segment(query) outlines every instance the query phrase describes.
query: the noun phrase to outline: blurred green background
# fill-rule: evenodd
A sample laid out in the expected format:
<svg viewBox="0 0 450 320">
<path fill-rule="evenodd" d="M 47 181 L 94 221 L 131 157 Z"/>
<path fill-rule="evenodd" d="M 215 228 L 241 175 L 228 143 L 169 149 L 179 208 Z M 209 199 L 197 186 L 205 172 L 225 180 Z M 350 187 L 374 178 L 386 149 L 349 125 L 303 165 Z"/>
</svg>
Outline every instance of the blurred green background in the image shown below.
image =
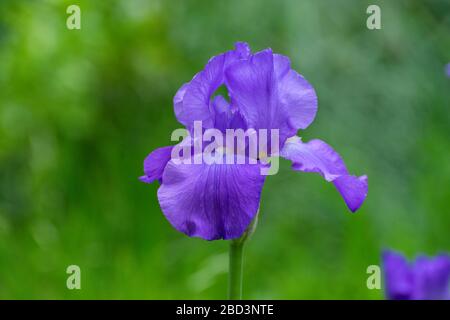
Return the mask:
<svg viewBox="0 0 450 320">
<path fill-rule="evenodd" d="M 280 172 L 268 179 L 263 191 L 260 223 L 246 250 L 244 298 L 305 299 L 383 299 L 383 291 L 366 289 L 366 267 L 379 262 L 382 248 L 395 248 L 412 257 L 418 253 L 434 254 L 450 250 L 450 81 L 444 74 L 444 65 L 450 61 L 450 3 L 446 1 L 314 1 L 244 0 L 210 1 L 115 0 L 105 1 L 0 1 L 0 298 L 44 298 L 206 299 L 227 298 L 227 242 L 189 238 L 173 229 L 161 213 L 156 197 L 157 185 L 146 185 L 138 181 L 144 157 L 153 149 L 170 144 L 170 132 L 180 126 L 174 117 L 172 99 L 177 89 L 203 67 L 210 57 L 232 48 L 235 41 L 248 41 L 254 51 L 268 47 L 291 57 L 293 67 L 313 83 L 319 98 L 319 110 L 315 122 L 302 135 L 305 140 L 320 138 L 331 144 L 343 157 L 352 173 L 369 175 L 369 195 L 362 209 L 351 215 L 333 186 L 317 175 L 292 172 L 287 161 L 282 161 Z M 382 14 L 382 29 L 373 31 L 366 29 L 367 5 L 379 4 Z M 74 263 L 82 268 L 81 290 L 66 289 L 66 267 Z M 82 30 L 66 29 L 66 7 L 71 4 L 80 4 Z"/>
</svg>

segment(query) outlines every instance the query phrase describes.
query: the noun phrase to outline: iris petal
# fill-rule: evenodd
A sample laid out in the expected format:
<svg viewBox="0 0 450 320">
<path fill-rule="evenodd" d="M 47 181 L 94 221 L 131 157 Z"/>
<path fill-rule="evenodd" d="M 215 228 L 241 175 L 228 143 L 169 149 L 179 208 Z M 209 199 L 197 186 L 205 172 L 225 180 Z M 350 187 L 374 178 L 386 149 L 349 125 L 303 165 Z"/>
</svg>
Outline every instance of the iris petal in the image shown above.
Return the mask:
<svg viewBox="0 0 450 320">
<path fill-rule="evenodd" d="M 163 177 L 163 182 L 158 191 L 158 198 L 162 211 L 171 224 L 179 231 L 191 236 L 199 237 L 207 240 L 226 239 L 231 239 L 240 237 L 257 213 L 262 189 L 265 177 L 260 174 L 260 166 L 256 164 L 250 164 L 247 158 L 245 164 L 177 164 L 171 161 L 167 164 Z"/>
<path fill-rule="evenodd" d="M 415 280 L 415 285 L 412 297 L 414 299 L 422 300 L 427 299 L 450 299 L 450 257 L 447 255 L 440 255 L 432 258 L 421 256 L 416 259 L 413 269 Z"/>
<path fill-rule="evenodd" d="M 356 211 L 362 204 L 366 197 L 368 189 L 367 176 L 358 177 L 349 175 L 346 167 L 340 155 L 324 142 L 318 139 L 309 141 L 308 143 L 303 143 L 299 137 L 289 138 L 281 152 L 281 156 L 292 161 L 292 169 L 305 172 L 315 172 L 321 174 L 328 182 L 333 182 L 336 187 L 342 196 L 347 205 L 352 212 Z"/>
<path fill-rule="evenodd" d="M 241 59 L 246 59 L 250 54 L 249 46 L 245 43 L 239 42 L 235 44 L 235 49 L 211 58 L 203 70 L 196 74 L 190 82 L 183 85 L 178 91 L 174 98 L 174 108 L 176 116 L 179 122 L 188 128 L 192 128 L 194 121 L 202 121 L 205 128 L 210 128 L 214 127 L 214 111 L 210 107 L 210 100 L 213 94 L 224 82 L 224 71 L 226 67 L 232 63 Z"/>
<path fill-rule="evenodd" d="M 279 99 L 283 109 L 286 111 L 289 116 L 290 123 L 296 130 L 301 129 L 306 129 L 314 120 L 317 110 L 317 97 L 314 89 L 309 82 L 294 70 L 290 70 L 279 80 L 278 87 Z"/>
<path fill-rule="evenodd" d="M 283 55 L 277 54 L 273 54 L 274 69 L 277 80 L 278 91 L 278 95 L 282 108 L 288 113 L 292 126 L 297 129 L 306 129 L 314 120 L 317 110 L 317 96 L 313 87 L 305 78 L 292 69 L 289 58 Z"/>
<path fill-rule="evenodd" d="M 246 121 L 249 128 L 257 129 L 279 129 L 282 136 L 287 137 L 295 134 L 295 129 L 289 127 L 287 114 L 280 111 L 277 102 L 277 93 L 276 80 L 274 76 L 273 55 L 271 49 L 267 49 L 253 55 L 250 59 L 236 62 L 225 70 L 226 83 L 231 97 L 231 105 L 235 105 Z"/>
<path fill-rule="evenodd" d="M 273 54 L 273 59 L 274 69 L 277 79 L 281 79 L 288 73 L 291 68 L 290 59 L 286 56 L 279 54 Z"/>
<path fill-rule="evenodd" d="M 397 300 L 402 300 L 411 299 L 412 292 L 414 283 L 413 274 L 411 269 L 406 259 L 402 255 L 392 251 L 385 251 L 382 257 L 383 261 L 383 265 L 385 277 L 385 285 L 386 295 L 388 299 Z"/>
<path fill-rule="evenodd" d="M 279 129 L 280 137 L 281 146 L 287 138 L 296 134 L 299 129 L 305 129 L 314 119 L 317 109 L 317 96 L 312 86 L 299 74 L 290 68 L 290 62 L 288 58 L 282 55 L 272 53 L 271 49 L 266 49 L 245 60 L 240 60 L 230 65 L 225 71 L 225 80 L 232 99 L 232 104 L 236 106 L 246 121 L 249 127 L 256 129 Z"/>
<path fill-rule="evenodd" d="M 156 180 L 160 180 L 163 174 L 163 172 L 167 164 L 171 157 L 171 153 L 173 146 L 166 146 L 168 147 L 163 147 L 156 149 L 148 155 L 144 161 L 144 171 L 145 175 L 140 177 L 140 180 L 146 183 L 151 183 Z"/>
</svg>

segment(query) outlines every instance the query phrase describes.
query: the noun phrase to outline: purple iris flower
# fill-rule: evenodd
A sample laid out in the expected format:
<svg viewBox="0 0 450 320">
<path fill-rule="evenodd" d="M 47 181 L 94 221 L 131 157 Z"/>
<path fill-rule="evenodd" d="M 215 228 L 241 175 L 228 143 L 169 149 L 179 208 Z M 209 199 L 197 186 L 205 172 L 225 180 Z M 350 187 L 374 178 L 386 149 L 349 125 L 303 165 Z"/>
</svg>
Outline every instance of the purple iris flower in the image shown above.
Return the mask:
<svg viewBox="0 0 450 320">
<path fill-rule="evenodd" d="M 174 97 L 174 109 L 177 120 L 191 132 L 195 121 L 201 121 L 204 129 L 215 128 L 222 131 L 229 129 L 275 129 L 279 130 L 279 154 L 268 154 L 274 156 L 281 156 L 292 161 L 292 168 L 297 171 L 320 173 L 325 180 L 333 183 L 352 212 L 356 211 L 364 201 L 368 190 L 367 177 L 350 175 L 342 159 L 337 152 L 321 140 L 314 140 L 304 143 L 296 134 L 299 129 L 306 129 L 314 120 L 317 110 L 317 98 L 314 88 L 305 78 L 291 68 L 289 58 L 266 49 L 252 54 L 247 43 L 237 42 L 234 49 L 211 58 L 203 70 L 196 74 L 190 82 L 183 84 Z M 178 230 L 188 235 L 210 240 L 223 239 L 234 239 L 240 237 L 257 214 L 265 176 L 260 174 L 262 163 L 250 164 L 248 160 L 243 164 L 185 164 L 175 163 L 171 158 L 172 146 L 158 148 L 148 155 L 144 162 L 144 176 L 139 179 L 149 184 L 157 179 L 161 184 L 158 190 L 158 198 L 162 211 L 171 224 Z M 228 91 L 228 100 L 222 95 L 213 95 L 220 86 L 225 86 Z"/>
<path fill-rule="evenodd" d="M 386 294 L 388 299 L 397 300 L 446 300 L 450 299 L 450 256 L 446 254 L 438 255 L 434 257 L 418 256 L 413 263 L 409 263 L 401 254 L 391 251 L 385 251 L 382 256 L 384 268 Z"/>
</svg>

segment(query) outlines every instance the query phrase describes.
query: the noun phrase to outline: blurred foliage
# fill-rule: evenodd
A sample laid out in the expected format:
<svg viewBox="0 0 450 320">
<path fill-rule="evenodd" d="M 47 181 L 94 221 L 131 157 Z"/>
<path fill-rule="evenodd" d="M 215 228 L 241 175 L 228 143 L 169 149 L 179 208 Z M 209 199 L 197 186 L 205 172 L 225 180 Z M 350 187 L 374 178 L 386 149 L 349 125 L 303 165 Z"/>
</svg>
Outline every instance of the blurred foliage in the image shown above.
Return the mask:
<svg viewBox="0 0 450 320">
<path fill-rule="evenodd" d="M 175 231 L 162 215 L 156 197 L 157 184 L 148 186 L 136 180 L 142 173 L 142 160 L 153 148 L 170 144 L 170 132 L 180 126 L 173 115 L 172 98 L 179 86 L 199 71 L 211 56 L 232 48 L 235 41 L 248 41 L 255 51 L 268 47 L 291 57 L 292 65 L 313 84 L 319 96 L 319 110 L 315 123 L 302 134 L 305 140 L 320 138 L 334 146 L 345 160 L 351 173 L 369 175 L 369 197 L 359 212 L 350 215 L 338 193 L 318 175 L 292 172 L 284 160 L 279 174 L 268 179 L 263 192 L 260 225 L 246 249 L 244 297 L 286 299 L 383 299 L 383 291 L 366 289 L 366 266 L 379 263 L 382 248 L 394 248 L 413 256 L 420 252 L 430 254 L 450 250 L 450 115 L 450 80 L 444 76 L 443 66 L 450 60 L 450 4 L 447 0 L 351 1 L 240 0 L 212 1 L 113 0 L 105 1 L 27 1 L 1 0 L 0 5 L 0 298 L 163 298 L 226 298 L 228 242 L 191 239 Z M 66 289 L 66 267 L 72 263 L 82 267 L 82 291 Z M 371 31 L 366 28 L 367 5 L 378 4 L 382 11 L 382 30 Z M 66 29 L 67 5 L 78 3 L 82 11 L 82 30 Z"/>
</svg>

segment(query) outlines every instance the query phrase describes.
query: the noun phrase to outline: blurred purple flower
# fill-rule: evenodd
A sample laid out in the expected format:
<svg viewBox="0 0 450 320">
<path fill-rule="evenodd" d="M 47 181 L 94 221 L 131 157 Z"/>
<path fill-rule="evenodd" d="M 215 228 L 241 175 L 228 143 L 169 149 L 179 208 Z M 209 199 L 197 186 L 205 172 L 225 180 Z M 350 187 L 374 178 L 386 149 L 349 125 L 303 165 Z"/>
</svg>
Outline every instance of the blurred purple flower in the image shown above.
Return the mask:
<svg viewBox="0 0 450 320">
<path fill-rule="evenodd" d="M 385 251 L 382 256 L 383 261 L 385 280 L 386 295 L 388 299 L 397 300 L 446 300 L 450 299 L 450 256 L 446 254 L 442 254 L 435 257 L 418 256 L 413 263 L 409 263 L 401 254 L 391 251 Z"/>
<path fill-rule="evenodd" d="M 297 171 L 320 173 L 327 181 L 333 183 L 352 212 L 356 211 L 362 204 L 367 194 L 368 186 L 366 176 L 357 177 L 349 174 L 341 157 L 331 147 L 321 140 L 315 140 L 305 143 L 296 135 L 299 129 L 306 129 L 314 120 L 317 109 L 317 96 L 311 84 L 290 67 L 289 57 L 274 53 L 269 48 L 253 54 L 247 44 L 239 42 L 235 44 L 235 49 L 211 58 L 203 70 L 196 74 L 190 82 L 183 84 L 174 97 L 174 109 L 177 120 L 192 132 L 194 121 L 201 120 L 204 128 L 215 128 L 224 131 L 228 129 L 278 129 L 280 137 L 280 155 L 292 161 L 292 168 Z M 178 230 L 190 236 L 194 236 L 209 240 L 222 239 L 232 239 L 240 237 L 257 213 L 265 177 L 260 174 L 261 163 L 252 164 L 204 164 L 175 164 L 171 157 L 172 147 L 162 147 L 150 153 L 144 161 L 144 176 L 139 179 L 149 184 L 157 179 L 162 183 L 158 191 L 158 198 L 162 211 L 171 224 Z M 230 103 L 221 95 L 212 96 L 222 84 L 228 89 Z"/>
<path fill-rule="evenodd" d="M 445 67 L 445 73 L 447 77 L 450 77 L 450 63 L 448 63 Z"/>
</svg>

